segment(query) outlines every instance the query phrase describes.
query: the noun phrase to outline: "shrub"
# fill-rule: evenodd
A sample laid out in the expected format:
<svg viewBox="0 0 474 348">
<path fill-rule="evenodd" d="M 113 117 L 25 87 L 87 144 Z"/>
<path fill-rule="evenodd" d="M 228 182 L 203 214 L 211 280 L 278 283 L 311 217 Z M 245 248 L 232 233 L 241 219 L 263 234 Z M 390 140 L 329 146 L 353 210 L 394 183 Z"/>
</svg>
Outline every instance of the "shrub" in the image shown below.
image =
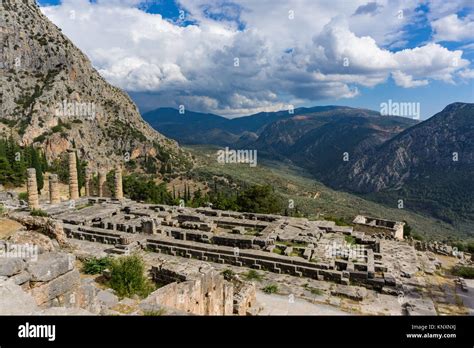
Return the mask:
<svg viewBox="0 0 474 348">
<path fill-rule="evenodd" d="M 154 290 L 154 286 L 146 277 L 144 273 L 144 264 L 142 259 L 136 255 L 132 255 L 119 258 L 111 262 L 111 278 L 110 276 L 109 286 L 117 292 L 118 296 L 123 297 L 130 297 L 136 294 L 142 297 L 142 298 L 147 296 Z"/>
<path fill-rule="evenodd" d="M 28 197 L 28 196 L 27 192 L 23 192 L 19 193 L 19 196 L 18 196 L 20 200 L 22 200 L 27 201 Z"/>
<path fill-rule="evenodd" d="M 414 240 L 416 240 L 423 241 L 424 239 L 424 237 L 420 234 L 415 232 L 411 232 L 411 235 Z"/>
<path fill-rule="evenodd" d="M 469 279 L 474 279 L 474 267 L 464 266 L 454 266 L 451 271 L 452 274 L 458 276 Z"/>
<path fill-rule="evenodd" d="M 346 243 L 352 245 L 352 244 L 356 244 L 356 240 L 355 237 L 348 235 L 344 237 L 346 238 L 345 239 Z"/>
<path fill-rule="evenodd" d="M 278 291 L 278 286 L 274 284 L 272 284 L 267 286 L 262 289 L 266 294 L 270 294 L 277 293 Z"/>
<path fill-rule="evenodd" d="M 40 209 L 33 209 L 30 214 L 31 216 L 48 217 L 48 213 Z"/>
<path fill-rule="evenodd" d="M 234 271 L 231 270 L 231 269 L 227 269 L 223 271 L 222 274 L 223 275 L 225 280 L 230 281 L 234 279 L 235 275 Z"/>
<path fill-rule="evenodd" d="M 324 294 L 324 291 L 318 288 L 315 288 L 311 287 L 307 284 L 306 283 L 305 288 L 313 294 L 316 295 L 320 295 Z"/>
<path fill-rule="evenodd" d="M 110 268 L 112 261 L 113 260 L 109 257 L 97 258 L 93 257 L 86 260 L 84 262 L 82 270 L 85 274 L 101 274 L 105 269 Z"/>
<path fill-rule="evenodd" d="M 254 280 L 261 281 L 263 277 L 261 277 L 263 276 L 256 271 L 254 270 L 249 270 L 245 275 L 245 279 L 248 280 Z"/>
</svg>

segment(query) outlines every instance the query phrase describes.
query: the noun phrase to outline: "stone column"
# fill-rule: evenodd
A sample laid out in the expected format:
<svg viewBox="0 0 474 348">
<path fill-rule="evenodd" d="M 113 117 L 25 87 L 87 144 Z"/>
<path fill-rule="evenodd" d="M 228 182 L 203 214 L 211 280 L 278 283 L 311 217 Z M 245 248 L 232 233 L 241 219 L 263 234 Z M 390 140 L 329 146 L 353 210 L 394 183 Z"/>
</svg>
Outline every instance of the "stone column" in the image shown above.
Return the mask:
<svg viewBox="0 0 474 348">
<path fill-rule="evenodd" d="M 106 174 L 105 170 L 101 169 L 100 168 L 98 175 L 98 196 L 100 197 L 104 197 L 105 192 L 106 180 Z"/>
<path fill-rule="evenodd" d="M 69 159 L 69 186 L 70 200 L 76 200 L 79 198 L 78 181 L 78 177 L 76 161 L 76 153 L 73 151 L 68 153 Z"/>
<path fill-rule="evenodd" d="M 122 170 L 120 166 L 116 166 L 115 171 L 115 187 L 114 198 L 119 199 L 123 199 L 122 177 Z"/>
<path fill-rule="evenodd" d="M 91 196 L 91 180 L 92 174 L 91 170 L 88 165 L 86 168 L 85 175 L 85 194 L 87 197 Z"/>
<path fill-rule="evenodd" d="M 58 182 L 58 175 L 56 174 L 50 174 L 49 179 L 49 190 L 50 204 L 56 204 L 60 203 L 59 185 Z"/>
<path fill-rule="evenodd" d="M 39 207 L 39 201 L 37 185 L 36 176 L 36 172 L 35 168 L 29 168 L 27 171 L 27 187 L 28 205 L 30 209 L 38 209 Z"/>
</svg>

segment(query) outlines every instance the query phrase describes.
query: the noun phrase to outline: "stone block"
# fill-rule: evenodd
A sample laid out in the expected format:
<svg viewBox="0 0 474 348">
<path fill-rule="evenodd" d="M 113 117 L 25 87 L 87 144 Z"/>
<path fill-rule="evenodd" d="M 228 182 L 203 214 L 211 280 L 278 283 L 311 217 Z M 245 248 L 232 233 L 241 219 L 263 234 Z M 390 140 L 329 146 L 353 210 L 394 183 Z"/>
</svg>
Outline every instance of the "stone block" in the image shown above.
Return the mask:
<svg viewBox="0 0 474 348">
<path fill-rule="evenodd" d="M 54 253 L 47 253 L 39 255 L 37 262 L 30 262 L 28 265 L 28 270 L 31 275 L 31 281 L 38 282 L 42 282 L 49 281 L 73 269 L 74 267 L 75 256 L 71 254 L 52 252 Z"/>
<path fill-rule="evenodd" d="M 0 258 L 0 276 L 5 276 L 9 277 L 19 273 L 25 268 L 26 264 L 21 258 L 1 257 Z"/>
<path fill-rule="evenodd" d="M 15 275 L 10 278 L 15 284 L 20 285 L 27 283 L 30 279 L 30 277 L 31 277 L 29 273 L 25 271 L 23 271 Z"/>
<path fill-rule="evenodd" d="M 79 285 L 80 281 L 80 276 L 78 270 L 73 270 L 60 276 L 49 282 L 47 282 L 35 287 L 31 291 L 31 295 L 34 297 L 37 304 L 40 305 L 44 304 L 50 301 L 59 296 L 72 291 Z"/>
</svg>

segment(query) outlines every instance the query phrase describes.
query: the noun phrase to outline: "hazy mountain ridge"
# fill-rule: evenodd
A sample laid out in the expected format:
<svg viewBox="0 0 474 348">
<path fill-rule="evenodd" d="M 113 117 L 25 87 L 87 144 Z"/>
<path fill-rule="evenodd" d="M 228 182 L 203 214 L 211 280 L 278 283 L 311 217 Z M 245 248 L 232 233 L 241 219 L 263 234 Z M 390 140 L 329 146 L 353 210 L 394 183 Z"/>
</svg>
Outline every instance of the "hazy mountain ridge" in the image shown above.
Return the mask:
<svg viewBox="0 0 474 348">
<path fill-rule="evenodd" d="M 124 92 L 106 82 L 92 66 L 87 57 L 52 23 L 41 12 L 34 0 L 22 1 L 5 0 L 0 5 L 1 12 L 0 23 L 1 58 L 0 75 L 2 105 L 0 109 L 0 134 L 7 137 L 11 134 L 23 145 L 33 144 L 44 149 L 48 159 L 52 160 L 65 151 L 75 146 L 80 152 L 80 156 L 95 163 L 110 166 L 121 160 L 128 154 L 133 159 L 144 156 L 160 162 L 169 162 L 180 168 L 190 161 L 187 154 L 181 150 L 175 141 L 166 138 L 150 127 L 141 117 L 136 106 Z"/>
<path fill-rule="evenodd" d="M 211 144 L 224 146 L 238 144 L 243 146 L 251 143 L 265 130 L 268 125 L 278 121 L 294 117 L 299 115 L 303 115 L 341 109 L 353 110 L 352 108 L 333 106 L 318 106 L 311 108 L 297 108 L 292 111 L 286 110 L 274 112 L 263 112 L 252 115 L 229 119 L 218 115 L 195 112 L 186 110 L 182 113 L 173 108 L 160 108 L 143 114 L 143 118 L 153 127 L 165 135 L 174 139 L 183 144 Z M 369 114 L 374 112 L 367 111 Z"/>
</svg>

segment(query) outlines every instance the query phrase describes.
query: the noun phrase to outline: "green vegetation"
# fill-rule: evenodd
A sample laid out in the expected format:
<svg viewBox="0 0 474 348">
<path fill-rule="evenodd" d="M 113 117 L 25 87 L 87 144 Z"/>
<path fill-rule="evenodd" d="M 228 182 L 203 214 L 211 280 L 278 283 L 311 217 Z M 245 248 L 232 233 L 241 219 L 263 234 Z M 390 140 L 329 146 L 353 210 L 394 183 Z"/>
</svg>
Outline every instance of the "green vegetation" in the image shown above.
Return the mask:
<svg viewBox="0 0 474 348">
<path fill-rule="evenodd" d="M 280 247 L 276 246 L 277 247 L 273 248 L 272 252 L 277 254 L 282 255 L 283 253 L 283 251 Z"/>
<path fill-rule="evenodd" d="M 70 130 L 72 127 L 70 123 L 66 122 L 63 122 L 60 118 L 57 125 L 51 128 L 52 133 L 60 133 L 64 131 L 64 129 L 66 129 Z"/>
<path fill-rule="evenodd" d="M 164 309 L 160 309 L 158 310 L 148 310 L 143 312 L 143 315 L 146 316 L 161 316 L 166 314 L 166 310 Z"/>
<path fill-rule="evenodd" d="M 354 237 L 350 235 L 346 235 L 345 238 L 345 242 L 348 244 L 353 245 L 351 244 L 356 244 L 356 240 L 355 237 Z"/>
<path fill-rule="evenodd" d="M 264 278 L 263 277 L 261 274 L 254 270 L 249 270 L 245 275 L 244 273 L 244 277 L 246 280 L 253 281 L 251 280 L 260 281 Z"/>
<path fill-rule="evenodd" d="M 148 280 L 144 273 L 145 269 L 143 260 L 138 255 L 132 255 L 130 256 L 124 256 L 112 261 L 110 265 L 111 275 L 108 285 L 115 290 L 118 296 L 123 297 L 130 297 L 134 295 L 138 295 L 143 298 L 149 295 L 155 288 L 153 284 Z"/>
<path fill-rule="evenodd" d="M 263 213 L 268 214 L 272 214 L 277 213 L 281 210 L 281 206 L 278 201 L 278 197 L 274 193 L 272 187 L 268 185 L 262 186 L 254 185 L 239 193 L 237 196 L 236 202 L 240 211 Z"/>
<path fill-rule="evenodd" d="M 93 257 L 93 258 L 86 259 L 83 264 L 83 266 L 82 271 L 86 274 L 92 274 L 90 275 L 100 274 L 106 269 L 111 267 L 112 261 L 113 260 L 109 257 L 97 258 Z"/>
<path fill-rule="evenodd" d="M 455 242 L 451 244 L 453 247 L 457 247 L 459 252 L 460 251 L 465 252 L 474 253 L 474 242 Z"/>
<path fill-rule="evenodd" d="M 27 192 L 20 192 L 18 196 L 20 200 L 22 200 L 27 201 L 28 197 L 28 196 Z"/>
<path fill-rule="evenodd" d="M 468 279 L 474 279 L 474 267 L 466 266 L 455 266 L 451 269 L 451 273 L 454 275 Z"/>
<path fill-rule="evenodd" d="M 124 194 L 131 199 L 138 201 L 143 201 L 148 203 L 161 204 L 174 204 L 176 203 L 169 192 L 167 191 L 165 183 L 157 184 L 151 179 L 135 174 L 134 174 L 123 177 L 123 184 Z M 109 174 L 107 178 L 111 185 L 113 185 L 113 174 Z"/>
<path fill-rule="evenodd" d="M 259 213 L 266 214 L 276 214 L 282 211 L 282 203 L 280 198 L 274 193 L 273 188 L 269 185 L 251 185 L 244 189 L 235 189 L 231 191 L 219 191 L 216 184 L 214 188 L 211 190 L 208 196 L 209 201 L 213 204 L 213 207 L 217 209 Z"/>
<path fill-rule="evenodd" d="M 225 280 L 230 281 L 232 281 L 235 277 L 235 272 L 230 269 L 226 269 L 222 272 L 222 276 L 223 275 Z"/>
<path fill-rule="evenodd" d="M 47 212 L 44 211 L 40 209 L 33 209 L 30 214 L 32 216 L 44 217 L 48 217 L 48 216 Z"/>
<path fill-rule="evenodd" d="M 33 147 L 20 147 L 12 137 L 8 138 L 9 139 L 0 138 L 0 183 L 6 186 L 20 186 L 25 183 L 27 174 L 26 171 L 27 168 L 35 168 L 36 170 L 38 191 L 42 189 L 44 184 L 43 179 L 43 174 L 47 169 L 47 164 L 45 156 L 40 150 Z"/>
<path fill-rule="evenodd" d="M 319 296 L 324 294 L 324 291 L 322 289 L 316 288 L 309 286 L 309 283 L 308 283 L 304 285 L 304 288 L 309 291 L 314 295 L 318 295 Z"/>
<path fill-rule="evenodd" d="M 304 287 L 309 291 L 314 295 L 315 295 L 319 296 L 324 294 L 324 291 L 320 289 L 307 286 Z"/>
<path fill-rule="evenodd" d="M 324 220 L 336 222 L 334 223 L 338 226 L 348 226 L 352 224 L 352 222 L 343 218 L 334 217 L 330 216 L 326 216 L 325 215 Z"/>
<path fill-rule="evenodd" d="M 278 286 L 274 284 L 273 284 L 266 286 L 261 290 L 267 294 L 271 294 L 279 292 L 278 291 Z"/>
</svg>

